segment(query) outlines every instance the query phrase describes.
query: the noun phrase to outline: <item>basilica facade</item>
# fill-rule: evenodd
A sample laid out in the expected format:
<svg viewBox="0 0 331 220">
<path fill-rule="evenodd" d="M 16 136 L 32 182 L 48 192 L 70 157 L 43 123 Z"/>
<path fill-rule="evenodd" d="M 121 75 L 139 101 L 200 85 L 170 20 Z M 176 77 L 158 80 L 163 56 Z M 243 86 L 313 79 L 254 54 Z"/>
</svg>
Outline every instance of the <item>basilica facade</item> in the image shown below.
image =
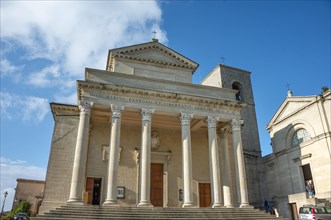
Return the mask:
<svg viewBox="0 0 331 220">
<path fill-rule="evenodd" d="M 55 122 L 41 212 L 45 212 L 65 204 L 85 204 L 105 206 L 142 207 L 191 207 L 195 208 L 210 207 L 239 207 L 243 208 L 260 207 L 263 203 L 261 188 L 262 163 L 252 88 L 250 78 L 250 72 L 220 64 L 198 85 L 192 83 L 192 76 L 198 67 L 197 63 L 153 39 L 151 42 L 109 50 L 106 69 L 102 70 L 86 68 L 84 80 L 77 81 L 77 105 L 50 103 Z"/>
</svg>

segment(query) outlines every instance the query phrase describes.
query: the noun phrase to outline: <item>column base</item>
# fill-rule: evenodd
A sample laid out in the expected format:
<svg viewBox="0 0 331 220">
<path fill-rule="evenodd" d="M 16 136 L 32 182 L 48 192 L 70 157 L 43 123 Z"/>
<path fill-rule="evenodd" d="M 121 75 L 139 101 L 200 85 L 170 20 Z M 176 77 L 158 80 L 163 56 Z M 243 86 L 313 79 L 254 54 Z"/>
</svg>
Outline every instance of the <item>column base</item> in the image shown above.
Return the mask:
<svg viewBox="0 0 331 220">
<path fill-rule="evenodd" d="M 84 203 L 81 199 L 75 198 L 71 198 L 65 203 L 67 204 L 82 205 L 84 205 Z"/>
<path fill-rule="evenodd" d="M 184 203 L 182 206 L 182 208 L 193 208 L 194 207 L 194 203 L 190 202 L 186 202 L 188 203 Z"/>
<path fill-rule="evenodd" d="M 111 200 L 107 200 L 109 201 L 105 201 L 103 204 L 103 206 L 106 206 L 119 207 L 119 203 L 118 205 L 117 201 Z"/>
<path fill-rule="evenodd" d="M 234 206 L 232 205 L 224 205 L 225 208 L 234 208 Z"/>
<path fill-rule="evenodd" d="M 222 208 L 225 206 L 221 203 L 214 203 L 212 206 L 212 208 Z"/>
<path fill-rule="evenodd" d="M 247 208 L 251 209 L 255 208 L 248 203 L 243 203 L 241 204 L 240 204 L 239 208 Z"/>
<path fill-rule="evenodd" d="M 144 201 L 142 201 L 138 203 L 137 206 L 138 207 L 148 207 L 146 208 L 150 207 L 154 207 L 150 202 Z"/>
</svg>

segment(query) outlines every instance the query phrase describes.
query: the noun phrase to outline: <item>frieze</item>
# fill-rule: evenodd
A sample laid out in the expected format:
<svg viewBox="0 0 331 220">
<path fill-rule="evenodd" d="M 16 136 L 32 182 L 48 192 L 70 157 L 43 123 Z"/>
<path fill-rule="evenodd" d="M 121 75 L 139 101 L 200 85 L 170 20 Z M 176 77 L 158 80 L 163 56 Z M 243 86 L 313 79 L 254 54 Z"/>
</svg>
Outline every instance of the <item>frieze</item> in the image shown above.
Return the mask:
<svg viewBox="0 0 331 220">
<path fill-rule="evenodd" d="M 175 109 L 179 111 L 188 111 L 197 112 L 195 111 L 203 112 L 216 113 L 228 115 L 240 115 L 240 112 L 226 109 L 215 108 L 209 107 L 200 106 L 188 104 L 176 103 L 156 100 L 131 97 L 127 97 L 112 95 L 111 94 L 99 93 L 85 92 L 83 97 L 90 98 L 96 98 L 103 99 L 116 102 L 117 103 L 126 104 L 138 104 L 139 106 L 143 105 L 148 106 L 155 106 L 160 108 L 164 107 L 167 108 L 171 108 Z"/>
</svg>

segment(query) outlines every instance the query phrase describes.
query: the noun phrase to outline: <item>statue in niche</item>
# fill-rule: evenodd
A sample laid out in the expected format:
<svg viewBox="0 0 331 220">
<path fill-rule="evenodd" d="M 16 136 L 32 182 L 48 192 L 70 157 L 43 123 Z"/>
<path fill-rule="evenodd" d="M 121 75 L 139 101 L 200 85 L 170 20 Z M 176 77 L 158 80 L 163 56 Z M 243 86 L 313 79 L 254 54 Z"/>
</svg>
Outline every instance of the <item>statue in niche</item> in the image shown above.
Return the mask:
<svg viewBox="0 0 331 220">
<path fill-rule="evenodd" d="M 159 135 L 157 131 L 153 131 L 152 133 L 151 146 L 152 151 L 156 151 L 159 147 L 160 144 Z"/>
<path fill-rule="evenodd" d="M 109 154 L 109 145 L 103 145 L 101 146 L 102 150 L 102 160 L 104 161 L 108 160 Z"/>
</svg>

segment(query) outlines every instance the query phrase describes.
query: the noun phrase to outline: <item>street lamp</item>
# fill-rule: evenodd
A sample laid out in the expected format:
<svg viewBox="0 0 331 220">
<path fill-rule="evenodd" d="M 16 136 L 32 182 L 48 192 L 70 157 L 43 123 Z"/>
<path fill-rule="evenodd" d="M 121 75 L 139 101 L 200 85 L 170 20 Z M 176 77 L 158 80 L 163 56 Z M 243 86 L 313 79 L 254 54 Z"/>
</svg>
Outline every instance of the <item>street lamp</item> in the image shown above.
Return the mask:
<svg viewBox="0 0 331 220">
<path fill-rule="evenodd" d="M 1 217 L 3 214 L 3 212 L 6 198 L 8 194 L 8 193 L 6 190 L 4 193 L 4 198 L 2 207 L 1 212 Z"/>
</svg>

